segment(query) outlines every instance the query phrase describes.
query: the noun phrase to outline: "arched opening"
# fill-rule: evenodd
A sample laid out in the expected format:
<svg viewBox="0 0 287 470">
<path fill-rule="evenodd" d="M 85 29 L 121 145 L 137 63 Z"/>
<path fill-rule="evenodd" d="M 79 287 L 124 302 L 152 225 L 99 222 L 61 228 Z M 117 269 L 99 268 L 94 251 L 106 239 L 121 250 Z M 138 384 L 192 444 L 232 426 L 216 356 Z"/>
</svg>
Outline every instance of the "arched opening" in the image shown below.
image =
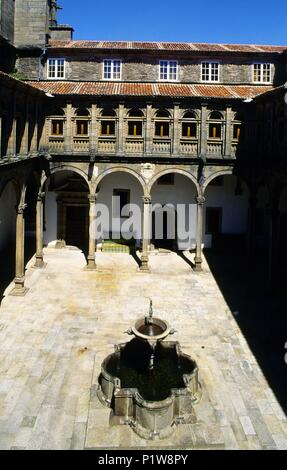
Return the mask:
<svg viewBox="0 0 287 470">
<path fill-rule="evenodd" d="M 152 248 L 161 250 L 184 251 L 194 249 L 196 245 L 196 237 L 197 215 L 196 199 L 197 191 L 195 185 L 187 175 L 174 171 L 161 173 L 153 183 L 151 190 L 152 206 Z"/>
<path fill-rule="evenodd" d="M 205 248 L 212 248 L 215 250 L 226 251 L 243 250 L 246 246 L 246 240 L 248 228 L 248 216 L 249 192 L 245 183 L 238 180 L 237 176 L 224 174 L 216 177 L 210 181 L 205 191 L 205 208 L 203 218 L 203 240 Z"/>
<path fill-rule="evenodd" d="M 104 176 L 99 182 L 97 189 L 97 239 L 98 249 L 104 252 L 123 253 L 135 253 L 136 249 L 140 247 L 142 235 L 142 205 L 143 187 L 140 181 L 132 174 L 120 169 Z"/>
<path fill-rule="evenodd" d="M 79 248 L 86 254 L 87 253 L 89 238 L 89 202 L 88 198 L 89 192 L 88 184 L 82 176 L 74 171 L 66 170 L 61 170 L 53 173 L 45 184 L 46 188 L 46 193 L 44 209 L 44 244 L 54 246 L 58 248 L 66 246 L 71 246 Z"/>
<path fill-rule="evenodd" d="M 16 224 L 16 215 L 17 197 L 14 183 L 10 180 L 6 185 L 3 191 L 0 195 L 0 257 L 1 261 L 0 274 L 0 302 L 1 302 L 5 289 L 12 281 L 15 275 L 15 246 Z"/>
</svg>

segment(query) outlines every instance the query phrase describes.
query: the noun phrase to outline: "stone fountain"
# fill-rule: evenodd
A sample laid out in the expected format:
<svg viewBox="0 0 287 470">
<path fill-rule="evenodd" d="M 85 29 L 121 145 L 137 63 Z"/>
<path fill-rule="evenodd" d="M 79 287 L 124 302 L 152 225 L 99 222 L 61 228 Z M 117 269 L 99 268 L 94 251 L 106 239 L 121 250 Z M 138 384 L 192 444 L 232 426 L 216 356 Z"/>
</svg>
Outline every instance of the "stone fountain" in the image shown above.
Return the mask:
<svg viewBox="0 0 287 470">
<path fill-rule="evenodd" d="M 164 341 L 169 335 L 175 334 L 175 330 L 171 329 L 167 322 L 153 316 L 153 308 L 151 300 L 149 314 L 143 318 L 139 319 L 126 333 L 135 337 L 129 342 L 115 346 L 115 352 L 107 357 L 103 362 L 99 379 L 98 396 L 102 403 L 112 408 L 111 424 L 123 424 L 130 425 L 139 436 L 145 439 L 165 438 L 171 435 L 178 424 L 186 424 L 195 422 L 194 405 L 199 401 L 201 394 L 201 389 L 198 377 L 198 368 L 196 362 L 189 356 L 182 353 L 178 342 Z"/>
</svg>

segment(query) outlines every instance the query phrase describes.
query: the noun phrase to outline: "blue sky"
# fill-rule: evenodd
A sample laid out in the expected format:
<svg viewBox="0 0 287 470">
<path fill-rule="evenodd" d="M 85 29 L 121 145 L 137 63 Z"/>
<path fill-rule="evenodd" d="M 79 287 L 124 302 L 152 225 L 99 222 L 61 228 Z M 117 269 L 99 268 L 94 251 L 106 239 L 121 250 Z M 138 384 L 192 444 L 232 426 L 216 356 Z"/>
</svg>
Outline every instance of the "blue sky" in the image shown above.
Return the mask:
<svg viewBox="0 0 287 470">
<path fill-rule="evenodd" d="M 279 0 L 272 2 L 253 0 L 246 1 L 206 0 L 202 1 L 188 0 L 145 0 L 141 2 L 134 0 L 81 0 L 58 0 L 63 9 L 58 15 L 58 21 L 71 24 L 75 30 L 74 39 L 144 40 L 157 41 L 219 42 L 287 45 L 287 0 Z"/>
</svg>

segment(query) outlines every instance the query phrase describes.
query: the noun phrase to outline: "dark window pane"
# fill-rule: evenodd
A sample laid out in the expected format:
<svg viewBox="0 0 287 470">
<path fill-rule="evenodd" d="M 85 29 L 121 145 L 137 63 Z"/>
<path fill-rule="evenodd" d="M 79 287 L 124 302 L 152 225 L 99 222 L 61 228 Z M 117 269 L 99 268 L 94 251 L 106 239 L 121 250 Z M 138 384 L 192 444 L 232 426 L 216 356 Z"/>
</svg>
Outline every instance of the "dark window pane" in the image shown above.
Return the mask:
<svg viewBox="0 0 287 470">
<path fill-rule="evenodd" d="M 88 135 L 88 121 L 84 121 L 77 120 L 76 125 L 77 136 L 78 135 Z"/>
<path fill-rule="evenodd" d="M 155 125 L 155 136 L 158 137 L 169 137 L 169 123 L 167 122 L 156 122 Z"/>
<path fill-rule="evenodd" d="M 101 121 L 101 135 L 107 135 L 114 136 L 115 134 L 115 121 Z"/>
<path fill-rule="evenodd" d="M 182 126 L 182 137 L 192 138 L 196 138 L 197 136 L 197 127 L 196 123 L 183 123 Z"/>
<path fill-rule="evenodd" d="M 168 173 L 168 174 L 161 176 L 158 180 L 158 185 L 174 185 L 174 173 Z"/>
<path fill-rule="evenodd" d="M 128 135 L 131 136 L 142 136 L 142 122 L 140 121 L 129 121 L 128 124 Z"/>
<path fill-rule="evenodd" d="M 53 120 L 52 123 L 52 127 L 51 131 L 52 135 L 63 135 L 63 121 L 61 120 Z"/>
</svg>

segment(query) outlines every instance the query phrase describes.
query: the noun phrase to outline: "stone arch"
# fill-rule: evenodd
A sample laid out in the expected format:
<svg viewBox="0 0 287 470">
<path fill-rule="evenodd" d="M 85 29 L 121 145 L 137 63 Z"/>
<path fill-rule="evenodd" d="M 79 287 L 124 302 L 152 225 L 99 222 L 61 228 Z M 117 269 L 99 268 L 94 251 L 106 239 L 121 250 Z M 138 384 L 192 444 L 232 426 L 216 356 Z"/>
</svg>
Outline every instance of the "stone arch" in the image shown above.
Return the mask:
<svg viewBox="0 0 287 470">
<path fill-rule="evenodd" d="M 209 120 L 224 120 L 224 113 L 220 111 L 216 110 L 210 110 L 210 111 L 207 118 Z"/>
<path fill-rule="evenodd" d="M 146 184 L 142 176 L 134 170 L 127 167 L 114 167 L 106 170 L 99 174 L 95 182 L 96 191 L 100 183 L 104 178 L 104 177 L 117 172 L 127 173 L 135 177 L 140 184 L 143 191 L 144 196 L 148 193 L 147 189 Z"/>
<path fill-rule="evenodd" d="M 196 188 L 197 193 L 199 196 L 200 192 L 200 188 L 197 180 L 195 176 L 188 172 L 188 171 L 176 168 L 172 168 L 164 170 L 163 170 L 156 174 L 151 180 L 148 185 L 148 189 L 149 193 L 150 193 L 153 187 L 153 186 L 160 177 L 170 173 L 173 173 L 180 174 L 186 177 L 192 181 Z"/>
<path fill-rule="evenodd" d="M 1 181 L 0 179 L 0 198 L 6 187 L 9 183 L 12 183 L 13 186 L 15 191 L 17 204 L 19 204 L 21 200 L 22 188 L 21 183 L 19 183 L 15 177 L 9 177 Z"/>
<path fill-rule="evenodd" d="M 74 172 L 80 175 L 85 181 L 91 193 L 91 185 L 88 179 L 88 175 L 85 172 L 85 171 L 73 165 L 63 165 L 62 167 L 56 168 L 51 169 L 50 173 L 51 175 L 62 171 L 69 171 Z M 40 191 L 42 191 L 47 180 L 48 180 L 49 176 L 50 175 L 44 174 L 42 174 Z"/>
<path fill-rule="evenodd" d="M 221 170 L 214 173 L 209 176 L 205 181 L 202 187 L 202 194 L 204 194 L 207 188 L 211 181 L 220 176 L 237 176 L 233 174 L 233 169 L 229 169 L 225 170 Z"/>
<path fill-rule="evenodd" d="M 181 110 L 181 114 L 180 118 L 182 119 L 191 120 L 195 120 L 199 119 L 199 113 L 198 111 L 191 108 L 189 109 L 187 109 Z"/>
</svg>

